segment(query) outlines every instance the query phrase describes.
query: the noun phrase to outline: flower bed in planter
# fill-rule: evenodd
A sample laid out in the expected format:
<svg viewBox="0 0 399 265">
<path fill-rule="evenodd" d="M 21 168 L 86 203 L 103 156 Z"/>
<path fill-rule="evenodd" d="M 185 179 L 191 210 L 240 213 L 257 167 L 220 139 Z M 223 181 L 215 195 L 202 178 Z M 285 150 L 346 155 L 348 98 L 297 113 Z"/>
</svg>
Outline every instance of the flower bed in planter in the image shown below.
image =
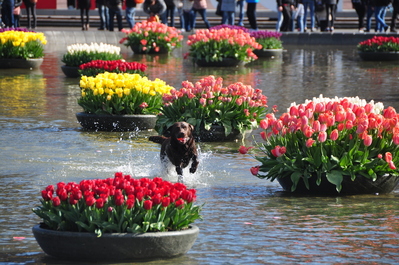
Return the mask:
<svg viewBox="0 0 399 265">
<path fill-rule="evenodd" d="M 166 258 L 184 254 L 191 248 L 199 232 L 198 228 L 191 224 L 200 217 L 201 207 L 194 205 L 196 198 L 196 190 L 187 188 L 184 184 L 165 181 L 160 178 L 150 179 L 146 178 L 136 179 L 118 172 L 114 178 L 87 180 L 83 180 L 79 183 L 71 182 L 67 183 L 61 182 L 57 183 L 56 187 L 49 185 L 42 192 L 41 206 L 34 208 L 33 212 L 41 218 L 44 223 L 40 226 L 34 226 L 33 231 L 38 242 L 46 253 L 58 258 L 96 261 L 103 260 L 117 260 Z"/>
<path fill-rule="evenodd" d="M 194 83 L 187 81 L 182 82 L 182 88 L 178 90 L 172 89 L 169 94 L 163 95 L 163 105 L 161 109 L 162 115 L 158 116 L 156 127 L 155 129 L 162 135 L 173 124 L 178 121 L 184 121 L 194 125 L 196 136 L 201 136 L 208 130 L 211 135 L 216 131 L 211 130 L 212 126 L 217 125 L 223 127 L 225 139 L 230 139 L 231 133 L 233 138 L 240 134 L 244 135 L 246 131 L 251 130 L 257 127 L 259 122 L 267 112 L 267 97 L 263 95 L 261 90 L 252 88 L 251 86 L 240 83 L 235 83 L 225 87 L 223 85 L 223 79 L 212 76 L 208 76 Z M 203 139 L 208 139 L 203 136 Z"/>
<path fill-rule="evenodd" d="M 357 185 L 359 179 L 364 178 L 372 182 L 384 184 L 385 181 L 380 181 L 381 177 L 392 176 L 396 186 L 399 172 L 396 166 L 399 162 L 399 116 L 394 108 L 390 107 L 386 108 L 381 103 L 367 102 L 358 98 L 336 98 L 332 99 L 320 97 L 298 105 L 294 104 L 277 119 L 273 114 L 267 114 L 265 119 L 259 125 L 265 130 L 260 133 L 263 140 L 253 148 L 240 147 L 240 153 L 252 152 L 261 165 L 251 168 L 251 173 L 260 178 L 265 178 L 272 181 L 276 179 L 285 183 L 283 188 L 287 189 L 287 183 L 284 179 L 292 181 L 290 191 L 295 192 L 298 186 L 305 186 L 311 193 L 325 185 L 324 181 L 333 185 L 338 193 L 342 190 L 346 191 L 353 190 L 349 185 Z M 358 191 L 360 193 L 372 193 L 374 189 Z M 385 191 L 392 191 L 394 187 Z"/>
<path fill-rule="evenodd" d="M 9 28 L 5 29 L 0 29 L 0 68 L 24 68 L 28 69 L 33 68 L 39 68 L 43 61 L 44 53 L 44 46 L 47 42 L 45 37 L 43 33 L 39 33 L 25 29 L 19 28 Z"/>
</svg>

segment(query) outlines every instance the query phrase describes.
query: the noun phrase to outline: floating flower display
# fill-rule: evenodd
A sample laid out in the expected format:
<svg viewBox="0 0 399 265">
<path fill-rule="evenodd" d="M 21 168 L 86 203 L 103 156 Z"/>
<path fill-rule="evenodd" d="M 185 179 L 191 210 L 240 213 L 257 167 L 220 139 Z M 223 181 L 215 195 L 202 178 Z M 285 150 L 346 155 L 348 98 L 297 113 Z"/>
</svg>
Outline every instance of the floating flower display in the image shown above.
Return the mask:
<svg viewBox="0 0 399 265">
<path fill-rule="evenodd" d="M 310 190 L 310 182 L 315 183 L 313 189 L 330 182 L 339 193 L 343 188 L 347 193 L 351 193 L 350 185 L 357 186 L 351 182 L 363 178 L 368 179 L 372 183 L 386 176 L 392 176 L 393 180 L 391 190 L 397 185 L 399 173 L 397 167 L 399 160 L 399 116 L 393 107 L 384 108 L 381 103 L 367 102 L 358 98 L 336 98 L 332 99 L 320 97 L 299 105 L 293 104 L 288 111 L 277 118 L 272 114 L 267 114 L 265 119 L 260 122 L 260 127 L 265 130 L 261 132 L 262 141 L 254 148 L 241 147 L 240 153 L 255 153 L 255 158 L 262 164 L 251 169 L 252 174 L 260 178 L 265 178 L 271 180 L 288 180 L 292 182 L 289 188 L 293 192 L 301 184 Z M 353 192 L 366 193 L 359 185 L 360 189 Z"/>
<path fill-rule="evenodd" d="M 112 60 L 118 60 L 122 59 L 120 52 L 120 47 L 108 44 L 100 43 L 91 43 L 90 45 L 85 43 L 81 44 L 77 43 L 79 44 L 74 44 L 67 46 L 67 53 L 63 54 L 62 61 L 67 66 L 78 67 L 82 64 L 87 63 L 93 60 L 103 60 L 107 61 Z"/>
<path fill-rule="evenodd" d="M 181 41 L 183 40 L 183 36 L 180 33 L 180 31 L 173 27 L 170 27 L 162 23 L 158 22 L 152 22 L 144 21 L 142 22 L 136 23 L 132 29 L 123 29 L 123 32 L 127 34 L 127 36 L 121 39 L 120 42 L 129 47 L 136 53 L 167 53 L 171 51 L 175 48 L 181 46 Z"/>
<path fill-rule="evenodd" d="M 363 52 L 399 52 L 399 37 L 395 37 L 391 36 L 390 37 L 380 36 L 374 36 L 373 38 L 360 42 L 357 46 L 358 51 Z"/>
<path fill-rule="evenodd" d="M 174 123 L 178 121 L 185 121 L 193 125 L 198 133 L 202 129 L 209 130 L 212 125 L 220 125 L 224 127 L 224 131 L 226 136 L 235 130 L 242 132 L 256 128 L 267 112 L 267 97 L 263 95 L 261 90 L 252 88 L 252 87 L 239 82 L 227 86 L 223 86 L 223 79 L 212 76 L 208 76 L 194 83 L 187 81 L 182 82 L 182 88 L 178 90 L 172 89 L 169 94 L 163 95 L 163 105 L 161 109 L 161 115 L 158 116 L 156 129 L 161 134 Z"/>
<path fill-rule="evenodd" d="M 104 72 L 93 77 L 87 76 L 82 76 L 80 80 L 81 96 L 77 103 L 83 108 L 85 113 L 96 114 L 125 115 L 126 114 L 158 114 L 159 110 L 162 105 L 162 96 L 169 94 L 172 88 L 163 81 L 159 79 L 152 81 L 147 78 L 139 74 L 115 73 Z"/>
<path fill-rule="evenodd" d="M 257 59 L 257 57 L 252 51 L 256 49 L 261 49 L 261 45 L 245 30 L 227 27 L 223 27 L 219 29 L 213 29 L 197 30 L 195 34 L 189 35 L 187 43 L 190 47 L 189 53 L 186 55 L 191 57 L 193 61 L 198 63 L 199 60 L 204 60 L 207 62 L 219 62 L 226 58 L 234 59 L 246 63 Z"/>
<path fill-rule="evenodd" d="M 27 59 L 40 58 L 44 57 L 44 46 L 48 43 L 43 33 L 39 33 L 19 28 L 8 28 L 6 29 L 0 29 L 0 59 Z"/>
<path fill-rule="evenodd" d="M 283 48 L 281 39 L 280 38 L 282 35 L 282 33 L 278 32 L 263 30 L 258 30 L 260 31 L 256 31 L 250 32 L 250 36 L 255 38 L 258 43 L 262 45 L 262 50 L 269 49 L 281 49 Z"/>
<path fill-rule="evenodd" d="M 59 182 L 56 186 L 50 185 L 41 191 L 41 205 L 33 209 L 34 213 L 41 218 L 48 229 L 62 231 L 95 233 L 99 237 L 105 233 L 138 233 L 162 231 L 175 231 L 185 229 L 197 219 L 201 218 L 200 213 L 201 207 L 193 204 L 196 200 L 196 189 L 188 189 L 183 183 L 172 183 L 159 178 L 150 179 L 146 178 L 135 179 L 118 171 L 113 178 L 87 180 L 83 180 L 79 183 L 71 182 L 67 183 Z"/>
</svg>

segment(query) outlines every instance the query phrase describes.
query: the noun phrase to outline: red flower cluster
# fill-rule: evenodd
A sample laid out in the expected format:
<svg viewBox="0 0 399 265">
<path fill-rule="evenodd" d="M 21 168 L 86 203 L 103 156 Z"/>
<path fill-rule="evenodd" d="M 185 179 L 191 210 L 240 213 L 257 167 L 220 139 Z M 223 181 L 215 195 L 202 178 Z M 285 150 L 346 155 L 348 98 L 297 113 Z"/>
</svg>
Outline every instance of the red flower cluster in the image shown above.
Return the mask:
<svg viewBox="0 0 399 265">
<path fill-rule="evenodd" d="M 124 175 L 119 171 L 114 178 L 87 180 L 83 180 L 79 183 L 71 182 L 70 183 L 58 182 L 56 190 L 52 184 L 48 186 L 41 192 L 42 198 L 46 201 L 52 201 L 53 206 L 57 207 L 63 202 L 67 202 L 72 205 L 77 204 L 80 200 L 84 200 L 87 206 L 94 206 L 99 209 L 104 207 L 105 203 L 112 201 L 115 206 L 121 206 L 126 205 L 127 209 L 132 209 L 138 203 L 142 204 L 145 210 L 150 210 L 155 205 L 162 204 L 163 207 L 167 207 L 173 202 L 177 208 L 182 208 L 186 203 L 190 203 L 196 200 L 196 189 L 188 189 L 183 183 L 173 183 L 165 181 L 161 178 L 147 179 L 149 178 L 135 179 L 128 175 Z M 108 208 L 107 211 L 113 211 Z"/>
<path fill-rule="evenodd" d="M 375 36 L 372 38 L 359 43 L 359 45 L 364 45 L 368 46 L 377 45 L 382 45 L 388 43 L 392 43 L 399 44 L 399 39 L 398 37 L 388 36 L 390 37 L 380 36 Z"/>
<path fill-rule="evenodd" d="M 113 60 L 109 61 L 99 60 L 94 60 L 87 63 L 82 64 L 79 68 L 82 70 L 92 68 L 98 69 L 102 69 L 109 72 L 114 72 L 118 71 L 120 72 L 135 71 L 139 71 L 143 72 L 147 69 L 147 65 L 141 63 L 135 62 L 127 62 L 123 60 Z"/>
</svg>

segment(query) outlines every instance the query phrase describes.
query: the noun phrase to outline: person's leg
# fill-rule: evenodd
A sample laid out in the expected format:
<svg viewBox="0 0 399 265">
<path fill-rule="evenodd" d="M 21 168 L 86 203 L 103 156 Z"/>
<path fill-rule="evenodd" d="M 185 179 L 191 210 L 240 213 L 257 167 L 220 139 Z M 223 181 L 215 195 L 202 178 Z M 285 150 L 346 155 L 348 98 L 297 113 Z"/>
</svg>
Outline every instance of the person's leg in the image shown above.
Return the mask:
<svg viewBox="0 0 399 265">
<path fill-rule="evenodd" d="M 135 24 L 135 18 L 134 20 L 135 12 L 136 8 L 134 7 L 126 7 L 126 20 L 129 26 L 129 28 L 133 28 Z"/>
<path fill-rule="evenodd" d="M 276 32 L 280 32 L 283 20 L 283 16 L 282 12 L 278 11 L 277 10 L 278 14 L 276 26 Z"/>
<path fill-rule="evenodd" d="M 171 20 L 170 25 L 171 27 L 175 27 L 175 21 L 174 21 L 176 8 L 175 7 L 171 7 L 173 8 L 170 8 L 170 18 Z"/>
<path fill-rule="evenodd" d="M 311 25 L 311 31 L 314 31 L 315 29 L 315 2 L 313 1 L 312 0 L 309 4 L 310 18 L 310 23 L 311 21 L 310 27 Z M 304 27 L 306 27 L 305 24 Z"/>
<path fill-rule="evenodd" d="M 304 14 L 302 18 L 303 20 L 302 24 L 303 24 L 305 29 L 307 29 L 307 17 L 309 5 L 310 4 L 309 1 L 303 1 L 304 10 Z"/>
<path fill-rule="evenodd" d="M 244 5 L 245 1 L 244 0 L 240 0 L 237 2 L 238 10 L 239 8 L 238 15 L 239 15 L 238 26 L 244 26 L 243 22 L 244 18 Z"/>
<path fill-rule="evenodd" d="M 331 30 L 334 30 L 334 26 L 336 11 L 336 5 L 334 4 L 335 5 L 331 5 Z"/>
<path fill-rule="evenodd" d="M 221 24 L 223 25 L 227 24 L 228 18 L 228 12 L 226 11 L 222 11 L 222 15 Z"/>
<path fill-rule="evenodd" d="M 373 7 L 369 5 L 368 7 L 367 5 L 367 10 L 366 27 L 366 32 L 370 32 L 371 28 L 371 20 L 374 13 Z"/>
<path fill-rule="evenodd" d="M 177 8 L 177 12 L 179 17 L 180 24 L 180 28 L 185 30 L 185 21 L 183 13 L 183 9 L 181 8 Z"/>
<path fill-rule="evenodd" d="M 291 8 L 287 5 L 284 5 L 283 8 L 282 12 L 283 16 L 283 21 L 281 29 L 281 31 L 285 31 L 285 32 L 290 30 L 291 26 L 291 17 L 289 8 Z"/>
<path fill-rule="evenodd" d="M 192 27 L 193 31 L 195 29 L 196 21 L 196 15 L 198 11 L 197 9 L 192 9 Z"/>
<path fill-rule="evenodd" d="M 32 28 L 31 19 L 32 7 L 34 6 L 26 6 L 27 21 L 28 23 L 28 29 L 31 29 Z"/>
<path fill-rule="evenodd" d="M 120 32 L 123 28 L 122 15 L 122 11 L 121 7 L 118 7 L 117 9 L 116 16 L 118 25 L 118 29 Z"/>
<path fill-rule="evenodd" d="M 80 8 L 80 14 L 81 22 L 82 30 L 86 30 L 85 26 L 84 15 L 84 9 L 82 8 Z"/>
<path fill-rule="evenodd" d="M 391 21 L 390 31 L 392 32 L 396 32 L 397 31 L 396 28 L 396 23 L 398 12 L 398 8 L 396 8 L 394 7 L 393 9 Z"/>
<path fill-rule="evenodd" d="M 99 26 L 98 30 L 104 30 L 105 28 L 105 22 L 104 11 L 104 7 L 103 5 L 99 5 L 98 8 L 98 12 L 100 19 L 100 28 Z"/>
<path fill-rule="evenodd" d="M 198 11 L 202 18 L 205 24 L 207 29 L 209 29 L 210 28 L 210 24 L 208 20 L 207 19 L 206 13 L 206 9 L 202 9 L 198 10 Z"/>
<path fill-rule="evenodd" d="M 86 10 L 85 8 L 86 18 L 86 30 L 90 29 L 89 28 L 89 24 L 90 20 L 89 13 L 90 9 L 88 7 Z"/>
<path fill-rule="evenodd" d="M 256 3 L 247 3 L 247 15 L 250 25 L 251 29 L 253 30 L 257 30 L 258 28 L 257 29 L 256 12 Z"/>
<path fill-rule="evenodd" d="M 114 31 L 114 20 L 115 12 L 114 8 L 110 7 L 112 8 L 109 8 L 109 31 Z"/>
</svg>

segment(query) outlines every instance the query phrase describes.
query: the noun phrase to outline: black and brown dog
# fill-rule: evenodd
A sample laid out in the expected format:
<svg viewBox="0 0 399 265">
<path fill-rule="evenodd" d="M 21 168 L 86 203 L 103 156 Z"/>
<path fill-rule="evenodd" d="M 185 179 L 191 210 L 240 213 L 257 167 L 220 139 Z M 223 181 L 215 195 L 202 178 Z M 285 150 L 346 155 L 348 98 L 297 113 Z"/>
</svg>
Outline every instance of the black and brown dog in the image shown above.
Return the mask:
<svg viewBox="0 0 399 265">
<path fill-rule="evenodd" d="M 194 128 L 191 124 L 184 122 L 175 122 L 167 131 L 169 135 L 170 133 L 170 137 L 160 136 L 153 136 L 149 137 L 149 140 L 158 143 L 162 144 L 160 152 L 160 156 L 162 163 L 168 158 L 170 162 L 174 165 L 178 176 L 178 181 L 181 182 L 183 181 L 183 168 L 187 167 L 190 163 L 192 161 L 190 169 L 190 173 L 195 173 L 197 169 L 199 163 L 197 150 L 195 140 L 193 134 Z"/>
</svg>

